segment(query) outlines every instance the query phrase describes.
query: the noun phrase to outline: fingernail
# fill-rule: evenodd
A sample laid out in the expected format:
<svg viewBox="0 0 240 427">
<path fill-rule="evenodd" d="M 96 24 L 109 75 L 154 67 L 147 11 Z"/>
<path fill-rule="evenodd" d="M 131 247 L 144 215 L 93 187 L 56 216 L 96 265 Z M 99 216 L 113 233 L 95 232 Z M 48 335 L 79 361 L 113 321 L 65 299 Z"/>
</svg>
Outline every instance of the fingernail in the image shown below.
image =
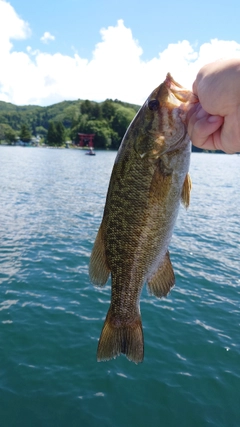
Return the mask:
<svg viewBox="0 0 240 427">
<path fill-rule="evenodd" d="M 209 123 L 214 123 L 220 121 L 222 118 L 223 117 L 219 116 L 210 115 L 207 120 Z"/>
</svg>

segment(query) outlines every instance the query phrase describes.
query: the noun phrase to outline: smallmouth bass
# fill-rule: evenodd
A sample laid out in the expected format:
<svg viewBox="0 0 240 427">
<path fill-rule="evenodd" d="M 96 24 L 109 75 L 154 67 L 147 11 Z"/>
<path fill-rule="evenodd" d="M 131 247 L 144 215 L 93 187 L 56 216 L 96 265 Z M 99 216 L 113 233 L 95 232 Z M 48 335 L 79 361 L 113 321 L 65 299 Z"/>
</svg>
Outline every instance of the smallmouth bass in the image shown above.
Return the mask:
<svg viewBox="0 0 240 427">
<path fill-rule="evenodd" d="M 142 362 L 144 354 L 143 332 L 140 311 L 140 296 L 144 283 L 147 282 L 149 292 L 159 298 L 167 295 L 175 282 L 174 274 L 168 250 L 181 200 L 187 208 L 190 200 L 191 180 L 188 173 L 190 160 L 191 144 L 186 128 L 186 106 L 193 101 L 193 94 L 174 81 L 171 75 L 167 74 L 166 80 L 152 92 L 129 126 L 120 146 L 111 175 L 102 222 L 97 235 L 90 259 L 89 274 L 91 282 L 97 286 L 104 286 L 111 272 L 111 302 L 98 344 L 97 357 L 98 361 L 110 360 L 123 353 L 128 359 L 137 363 Z"/>
</svg>

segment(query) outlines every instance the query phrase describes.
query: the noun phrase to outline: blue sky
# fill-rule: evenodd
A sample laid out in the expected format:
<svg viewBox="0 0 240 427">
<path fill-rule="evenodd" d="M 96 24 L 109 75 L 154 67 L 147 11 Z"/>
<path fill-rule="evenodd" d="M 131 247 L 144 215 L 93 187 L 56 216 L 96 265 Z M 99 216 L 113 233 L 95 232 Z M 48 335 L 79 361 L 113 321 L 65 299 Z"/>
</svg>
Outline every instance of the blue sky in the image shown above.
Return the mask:
<svg viewBox="0 0 240 427">
<path fill-rule="evenodd" d="M 238 1 L 207 1 L 195 2 L 186 0 L 169 2 L 130 0 L 63 0 L 59 1 L 53 0 L 0 0 L 0 100 L 11 102 L 21 105 L 28 104 L 48 105 L 66 99 L 90 99 L 99 101 L 110 98 L 141 104 L 152 89 L 164 79 L 166 72 L 170 71 L 175 79 L 185 86 L 190 87 L 199 68 L 206 63 L 222 57 L 240 56 L 240 36 L 239 27 L 240 5 Z"/>
</svg>

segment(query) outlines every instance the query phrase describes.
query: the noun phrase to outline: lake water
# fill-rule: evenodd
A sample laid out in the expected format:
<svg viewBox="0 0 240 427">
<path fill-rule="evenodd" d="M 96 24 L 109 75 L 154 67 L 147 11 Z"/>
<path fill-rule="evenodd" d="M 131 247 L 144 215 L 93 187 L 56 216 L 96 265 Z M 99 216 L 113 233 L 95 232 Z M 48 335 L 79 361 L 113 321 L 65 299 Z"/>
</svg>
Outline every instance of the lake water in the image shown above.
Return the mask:
<svg viewBox="0 0 240 427">
<path fill-rule="evenodd" d="M 170 249 L 171 256 L 176 276 L 176 285 L 168 297 L 160 300 L 148 295 L 145 287 L 140 300 L 145 340 L 145 358 L 143 364 L 135 365 L 122 356 L 109 362 L 96 363 L 97 344 L 110 300 L 110 284 L 100 290 L 89 284 L 88 265 L 92 246 L 100 223 L 115 152 L 98 152 L 95 157 L 85 156 L 83 151 L 13 147 L 0 147 L 0 423 L 1 427 L 46 427 L 50 426 L 87 427 L 202 427 L 209 426 L 236 427 L 240 425 L 240 165 L 240 156 L 193 153 L 191 161 L 191 172 L 193 187 L 190 208 L 186 211 L 181 208 Z"/>
</svg>

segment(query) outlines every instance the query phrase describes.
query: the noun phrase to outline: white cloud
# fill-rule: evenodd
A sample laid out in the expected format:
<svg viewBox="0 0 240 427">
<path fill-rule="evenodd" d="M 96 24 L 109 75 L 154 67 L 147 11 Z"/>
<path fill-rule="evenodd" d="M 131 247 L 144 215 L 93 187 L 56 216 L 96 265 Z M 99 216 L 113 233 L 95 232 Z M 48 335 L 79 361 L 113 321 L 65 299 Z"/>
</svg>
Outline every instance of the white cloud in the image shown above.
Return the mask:
<svg viewBox="0 0 240 427">
<path fill-rule="evenodd" d="M 49 32 L 44 32 L 44 33 L 40 40 L 44 43 L 46 44 L 50 41 L 54 41 L 55 40 L 55 36 L 54 36 Z"/>
<path fill-rule="evenodd" d="M 33 51 L 29 45 L 25 52 L 17 52 L 13 50 L 11 41 L 14 39 L 25 38 L 30 34 L 29 25 L 18 17 L 11 5 L 5 1 L 0 0 L 0 23 L 1 39 L 0 52 L 1 56 L 0 79 L 0 99 L 17 104 L 29 104 L 48 105 L 66 99 L 87 99 L 100 101 L 108 98 L 117 99 L 132 103 L 142 104 L 151 91 L 164 80 L 166 74 L 169 70 L 174 78 L 183 85 L 190 88 L 197 72 L 202 65 L 220 57 L 240 57 L 240 45 L 234 41 L 223 41 L 215 39 L 198 47 L 192 45 L 186 40 L 173 44 L 169 44 L 167 48 L 149 61 L 141 59 L 142 49 L 129 28 L 126 28 L 122 20 L 119 20 L 116 26 L 111 26 L 100 30 L 101 41 L 96 44 L 91 60 L 83 59 L 75 52 L 71 57 L 60 53 L 48 54 L 39 50 Z M 5 24 L 2 31 L 1 24 Z"/>
<path fill-rule="evenodd" d="M 31 35 L 31 31 L 28 23 L 22 20 L 17 14 L 11 4 L 3 0 L 0 0 L 0 41 L 1 39 L 0 47 L 1 63 L 2 61 L 2 55 L 10 51 L 12 47 L 11 39 L 24 39 Z"/>
</svg>

